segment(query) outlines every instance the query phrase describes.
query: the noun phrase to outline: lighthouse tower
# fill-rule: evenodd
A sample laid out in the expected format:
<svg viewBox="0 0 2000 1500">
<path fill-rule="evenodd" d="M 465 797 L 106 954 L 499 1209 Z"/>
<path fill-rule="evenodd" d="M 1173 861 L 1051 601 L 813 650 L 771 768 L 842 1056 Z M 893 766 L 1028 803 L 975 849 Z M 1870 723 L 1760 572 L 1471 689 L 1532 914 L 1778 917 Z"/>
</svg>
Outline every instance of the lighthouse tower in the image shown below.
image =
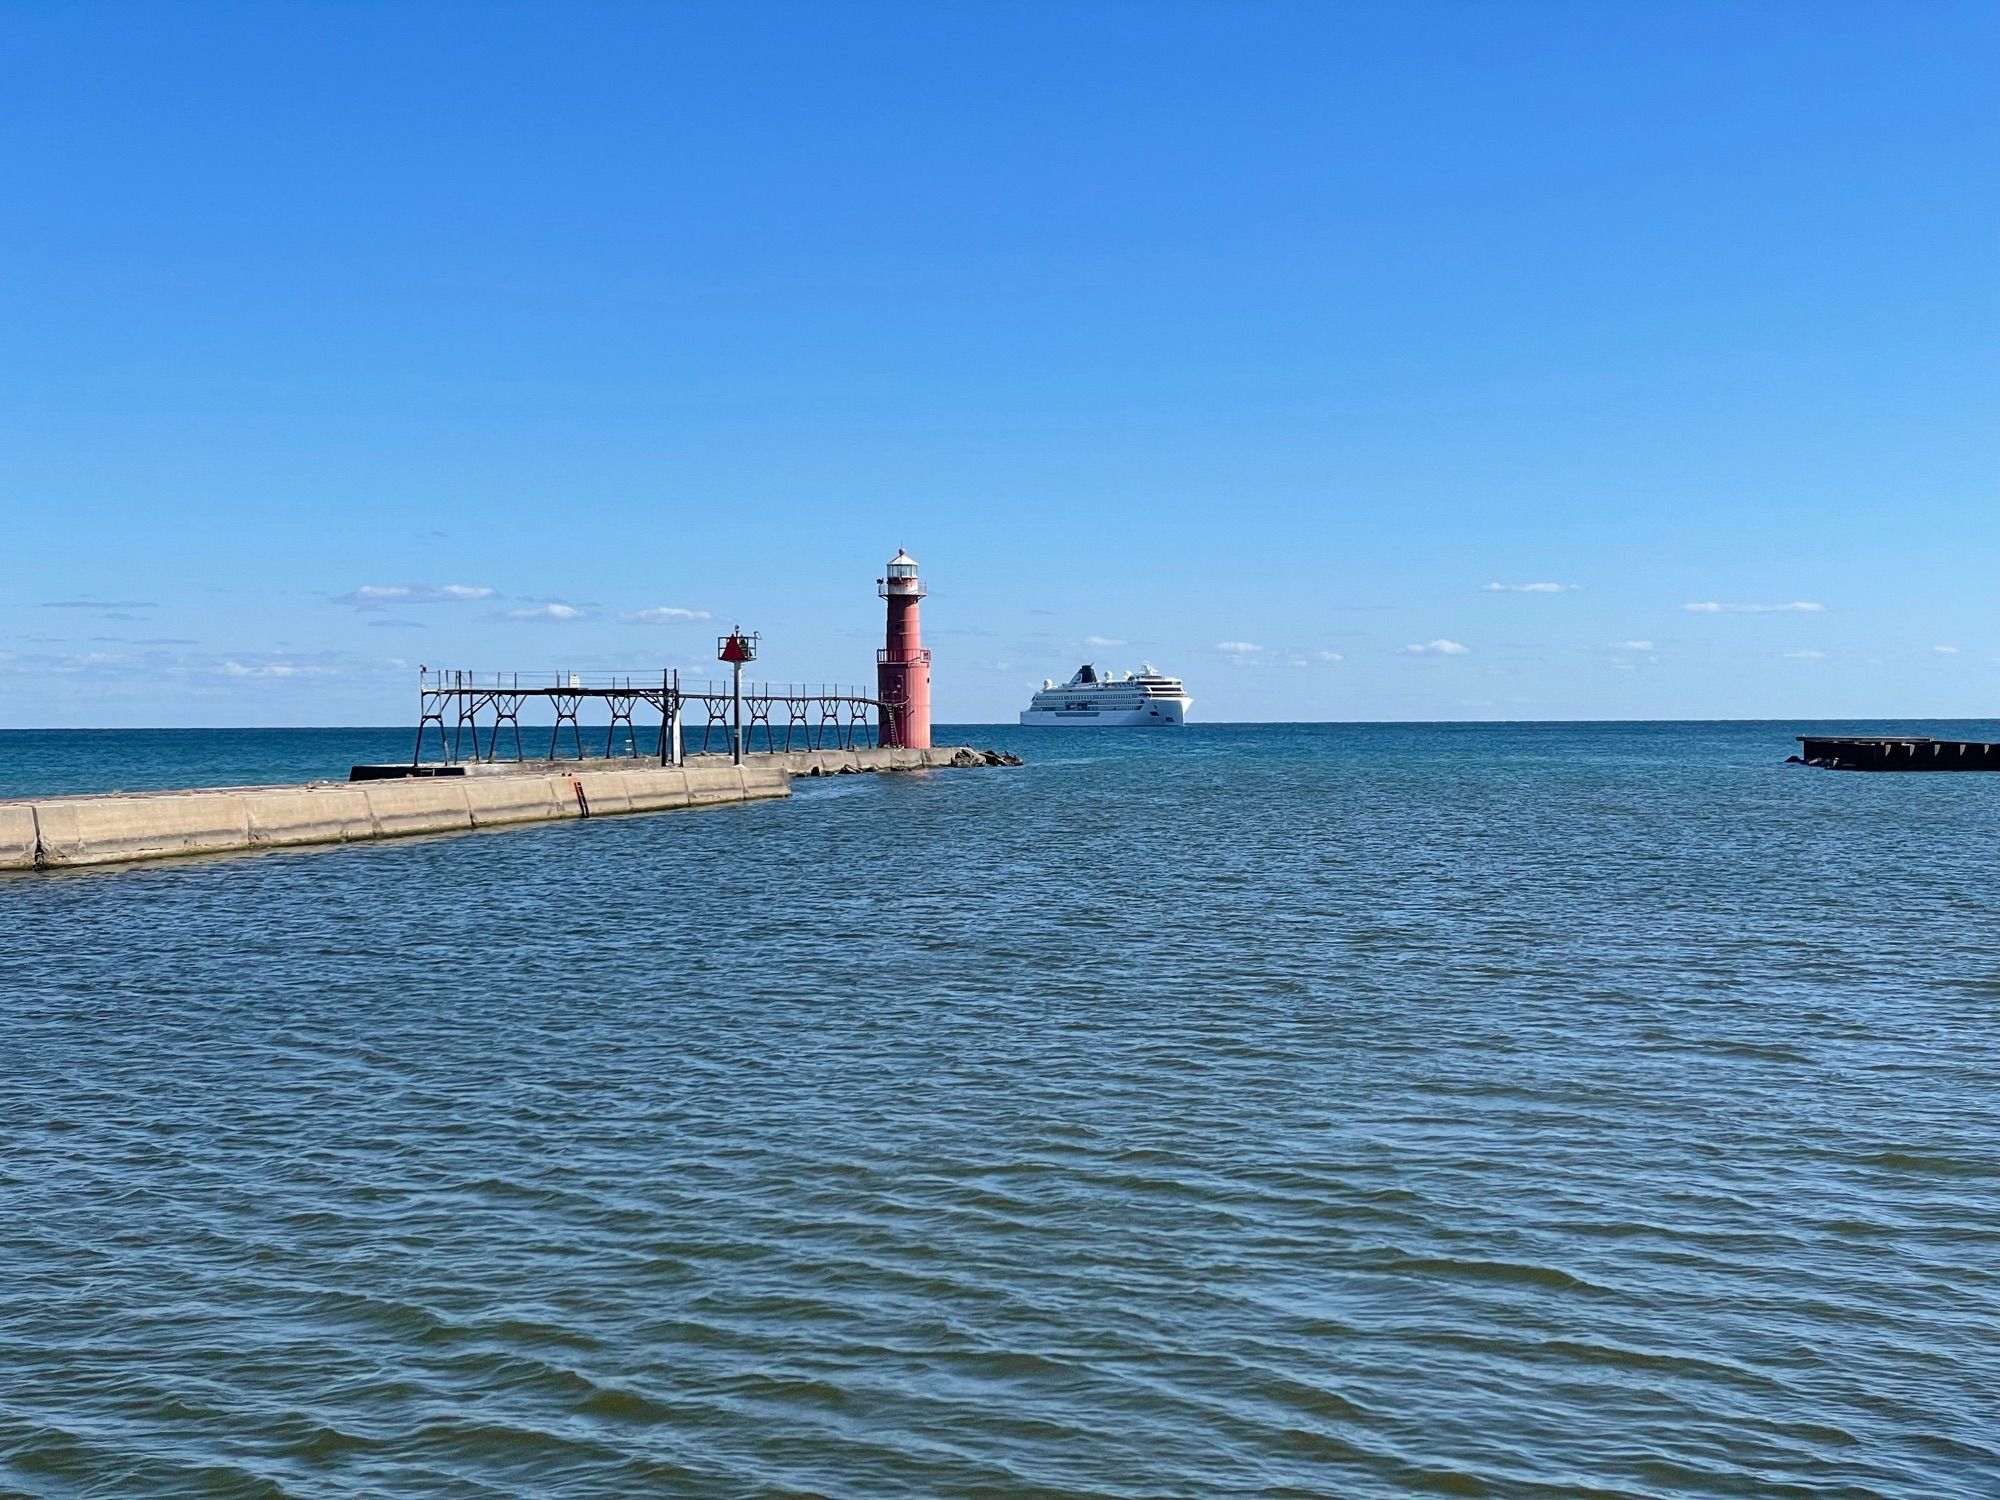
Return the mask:
<svg viewBox="0 0 2000 1500">
<path fill-rule="evenodd" d="M 881 703 L 881 743 L 910 748 L 931 747 L 930 652 L 920 644 L 919 603 L 926 591 L 919 578 L 917 562 L 901 549 L 887 565 L 885 578 L 878 579 L 878 594 L 887 601 L 886 643 L 877 656 L 878 697 Z"/>
</svg>

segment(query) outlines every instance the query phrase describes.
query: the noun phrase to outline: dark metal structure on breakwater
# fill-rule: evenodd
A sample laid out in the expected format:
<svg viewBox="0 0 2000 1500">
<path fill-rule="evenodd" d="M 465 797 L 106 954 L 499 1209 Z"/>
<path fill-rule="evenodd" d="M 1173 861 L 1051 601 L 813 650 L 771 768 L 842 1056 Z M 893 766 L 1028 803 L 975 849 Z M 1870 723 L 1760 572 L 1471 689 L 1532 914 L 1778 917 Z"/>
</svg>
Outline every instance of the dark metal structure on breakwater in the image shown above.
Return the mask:
<svg viewBox="0 0 2000 1500">
<path fill-rule="evenodd" d="M 1790 758 L 1795 762 L 1826 769 L 1893 772 L 2000 771 L 2000 743 L 1936 739 L 1926 736 L 1800 735 L 1801 754 Z"/>
<path fill-rule="evenodd" d="M 447 764 L 463 761 L 468 737 L 473 761 L 499 760 L 504 736 L 515 760 L 527 760 L 519 714 L 528 704 L 547 704 L 554 714 L 547 759 L 557 759 L 563 728 L 569 727 L 574 758 L 586 758 L 580 722 L 587 706 L 602 709 L 606 728 L 603 756 L 616 754 L 622 732 L 624 754 L 637 758 L 642 727 L 661 765 L 681 765 L 691 725 L 701 726 L 698 754 L 708 752 L 711 735 L 719 730 L 725 751 L 734 747 L 739 714 L 743 751 L 755 750 L 760 727 L 766 750 L 857 748 L 881 744 L 882 701 L 854 686 L 745 684 L 739 699 L 732 684 L 683 685 L 677 670 L 663 671 L 657 683 L 630 674 L 582 675 L 558 673 L 547 684 L 516 674 L 425 670 L 419 674 L 419 724 L 411 765 L 420 765 L 434 724 L 438 753 Z"/>
</svg>

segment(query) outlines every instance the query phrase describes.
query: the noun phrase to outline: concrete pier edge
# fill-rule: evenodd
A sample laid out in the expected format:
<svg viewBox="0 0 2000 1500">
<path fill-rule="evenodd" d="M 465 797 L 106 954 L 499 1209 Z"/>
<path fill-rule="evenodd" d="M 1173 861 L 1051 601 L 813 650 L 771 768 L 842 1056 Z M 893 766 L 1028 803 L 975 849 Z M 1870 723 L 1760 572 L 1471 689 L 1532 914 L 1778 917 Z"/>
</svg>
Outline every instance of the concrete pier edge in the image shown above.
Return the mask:
<svg viewBox="0 0 2000 1500">
<path fill-rule="evenodd" d="M 27 871 L 127 863 L 187 855 L 326 845 L 734 803 L 789 796 L 793 777 L 1001 764 L 1001 757 L 968 747 L 870 748 L 756 754 L 739 767 L 719 758 L 692 758 L 682 767 L 611 762 L 537 763 L 519 769 L 485 764 L 466 776 L 30 798 L 0 801 L 0 871 Z"/>
</svg>

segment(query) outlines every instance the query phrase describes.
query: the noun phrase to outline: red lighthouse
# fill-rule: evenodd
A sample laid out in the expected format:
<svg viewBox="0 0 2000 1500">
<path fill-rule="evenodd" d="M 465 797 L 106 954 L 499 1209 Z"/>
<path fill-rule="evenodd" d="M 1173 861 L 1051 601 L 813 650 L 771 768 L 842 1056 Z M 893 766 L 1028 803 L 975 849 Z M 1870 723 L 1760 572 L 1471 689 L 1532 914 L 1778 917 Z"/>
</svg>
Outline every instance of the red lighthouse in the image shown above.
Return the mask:
<svg viewBox="0 0 2000 1500">
<path fill-rule="evenodd" d="M 878 594 L 887 601 L 886 644 L 878 653 L 877 672 L 882 744 L 912 748 L 931 747 L 930 676 L 930 653 L 920 645 L 919 602 L 927 592 L 919 578 L 917 562 L 900 549 L 887 566 L 886 577 L 878 580 Z"/>
</svg>

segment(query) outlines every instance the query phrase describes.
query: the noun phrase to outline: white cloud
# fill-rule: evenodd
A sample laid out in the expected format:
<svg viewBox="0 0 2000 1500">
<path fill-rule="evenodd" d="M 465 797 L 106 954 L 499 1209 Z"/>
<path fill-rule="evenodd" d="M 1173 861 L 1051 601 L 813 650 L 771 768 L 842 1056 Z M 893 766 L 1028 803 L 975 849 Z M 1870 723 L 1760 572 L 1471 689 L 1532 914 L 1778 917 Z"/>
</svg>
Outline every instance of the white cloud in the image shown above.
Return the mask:
<svg viewBox="0 0 2000 1500">
<path fill-rule="evenodd" d="M 321 666 L 304 666 L 282 661 L 248 665 L 228 658 L 217 669 L 222 675 L 239 679 L 283 679 L 301 676 L 317 676 L 330 675 L 331 669 Z"/>
<path fill-rule="evenodd" d="M 1826 652 L 1818 650 L 1807 649 L 1783 653 L 1785 659 L 1800 660 L 1817 660 L 1825 658 Z"/>
<path fill-rule="evenodd" d="M 1260 645 L 1243 641 L 1226 641 L 1217 643 L 1213 648 L 1217 652 L 1242 657 L 1257 654 L 1263 649 Z"/>
<path fill-rule="evenodd" d="M 542 621 L 557 622 L 572 621 L 583 617 L 585 612 L 581 607 L 562 602 L 549 602 L 544 604 L 507 611 L 506 618 L 516 621 Z"/>
<path fill-rule="evenodd" d="M 1470 654 L 1470 648 L 1453 640 L 1441 638 L 1425 643 L 1413 643 L 1402 648 L 1402 654 L 1423 655 L 1440 655 L 1453 656 Z"/>
<path fill-rule="evenodd" d="M 1127 644 L 1126 640 L 1098 635 L 1088 635 L 1083 638 L 1083 644 L 1090 647 L 1107 648 L 1121 647 Z"/>
<path fill-rule="evenodd" d="M 620 616 L 623 621 L 637 623 L 669 623 L 705 621 L 712 618 L 710 611 L 668 606 L 658 606 L 627 613 Z"/>
<path fill-rule="evenodd" d="M 472 601 L 491 597 L 495 592 L 491 587 L 456 584 L 436 585 L 423 584 L 383 585 L 361 585 L 335 601 L 362 609 L 378 609 L 391 604 L 405 605 Z"/>
<path fill-rule="evenodd" d="M 1535 582 L 1519 584 L 1509 584 L 1493 582 L 1484 586 L 1483 592 L 1511 592 L 1543 594 L 1576 591 L 1581 587 L 1577 585 L 1552 582 Z"/>
<path fill-rule="evenodd" d="M 1343 654 L 1327 650 L 1321 650 L 1316 653 L 1317 659 L 1324 663 L 1337 663 L 1344 660 Z"/>
<path fill-rule="evenodd" d="M 1738 613 L 1824 613 L 1825 605 L 1816 602 L 1798 601 L 1786 603 L 1761 604 L 1725 603 L 1706 601 L 1686 603 L 1683 607 L 1684 611 L 1703 614 Z"/>
<path fill-rule="evenodd" d="M 1611 649 L 1625 651 L 1650 652 L 1656 650 L 1655 643 L 1649 640 L 1626 640 L 1610 643 Z"/>
<path fill-rule="evenodd" d="M 1951 645 L 1937 645 L 1932 648 L 1934 652 L 1946 655 L 1954 655 L 1958 654 L 1959 648 Z"/>
</svg>

